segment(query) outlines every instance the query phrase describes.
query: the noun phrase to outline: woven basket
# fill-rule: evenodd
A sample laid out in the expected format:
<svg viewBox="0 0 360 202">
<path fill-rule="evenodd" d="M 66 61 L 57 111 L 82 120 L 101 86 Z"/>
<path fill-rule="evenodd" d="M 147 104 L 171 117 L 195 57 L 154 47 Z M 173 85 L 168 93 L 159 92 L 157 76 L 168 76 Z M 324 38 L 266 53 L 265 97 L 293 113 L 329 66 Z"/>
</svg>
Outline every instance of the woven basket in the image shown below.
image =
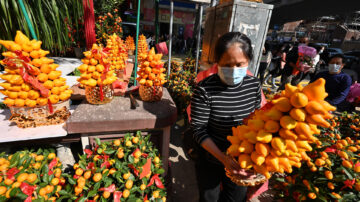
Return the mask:
<svg viewBox="0 0 360 202">
<path fill-rule="evenodd" d="M 139 88 L 139 93 L 141 100 L 148 102 L 151 102 L 160 101 L 162 97 L 163 93 L 163 87 L 161 86 L 145 86 L 141 85 Z"/>
<path fill-rule="evenodd" d="M 12 115 L 10 118 L 10 121 L 15 122 L 19 128 L 24 128 L 35 127 L 49 125 L 53 125 L 60 124 L 66 121 L 70 114 L 70 110 L 69 112 L 70 107 L 69 100 L 61 102 L 56 104 L 52 104 L 52 113 L 50 112 L 49 105 L 30 107 L 9 107 Z"/>
<path fill-rule="evenodd" d="M 231 173 L 226 169 L 225 168 L 226 176 L 231 179 L 231 181 L 238 185 L 239 186 L 256 186 L 260 184 L 262 184 L 267 180 L 265 176 L 261 174 L 257 173 L 253 173 L 255 174 L 255 177 L 253 178 L 244 178 L 244 176 L 240 175 L 236 175 Z"/>
<path fill-rule="evenodd" d="M 98 86 L 93 87 L 87 86 L 85 88 L 85 96 L 87 101 L 91 104 L 95 104 L 97 105 L 109 103 L 113 99 L 114 93 L 114 91 L 111 84 L 107 85 L 104 85 L 102 88 L 103 94 L 103 98 L 101 101 L 100 92 L 100 87 Z"/>
</svg>

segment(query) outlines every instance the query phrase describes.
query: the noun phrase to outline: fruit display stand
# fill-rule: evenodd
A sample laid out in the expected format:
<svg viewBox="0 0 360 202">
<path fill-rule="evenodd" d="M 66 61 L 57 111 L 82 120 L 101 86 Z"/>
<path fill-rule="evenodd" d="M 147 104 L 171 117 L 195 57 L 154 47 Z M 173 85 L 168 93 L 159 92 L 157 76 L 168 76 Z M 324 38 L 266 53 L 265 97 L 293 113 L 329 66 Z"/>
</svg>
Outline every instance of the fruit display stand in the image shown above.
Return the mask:
<svg viewBox="0 0 360 202">
<path fill-rule="evenodd" d="M 175 123 L 177 118 L 177 111 L 176 106 L 166 88 L 164 88 L 162 101 L 150 103 L 141 101 L 138 97 L 136 100 L 139 105 L 136 109 L 131 109 L 130 99 L 128 96 L 122 97 L 116 97 L 109 103 L 102 105 L 93 105 L 89 104 L 85 101 L 80 104 L 71 115 L 66 124 L 67 130 L 69 134 L 68 139 L 72 136 L 80 135 L 83 148 L 90 146 L 90 142 L 92 138 L 111 139 L 122 137 L 127 132 L 136 131 L 138 130 L 151 132 L 154 139 L 159 143 L 158 147 L 161 153 L 163 159 L 164 165 L 168 165 L 170 130 L 171 125 Z M 165 171 L 167 171 L 167 166 L 165 166 Z"/>
<path fill-rule="evenodd" d="M 14 142 L 18 141 L 22 141 L 38 139 L 52 138 L 59 137 L 65 137 L 67 134 L 66 130 L 64 130 L 63 125 L 54 125 L 46 126 L 35 128 L 22 129 L 17 127 L 16 126 L 11 124 L 8 120 L 11 115 L 11 114 L 10 110 L 0 110 L 0 120 L 1 118 L 0 126 L 0 130 L 2 131 L 0 135 L 0 143 Z M 54 131 L 50 134 L 49 135 L 49 131 Z"/>
</svg>

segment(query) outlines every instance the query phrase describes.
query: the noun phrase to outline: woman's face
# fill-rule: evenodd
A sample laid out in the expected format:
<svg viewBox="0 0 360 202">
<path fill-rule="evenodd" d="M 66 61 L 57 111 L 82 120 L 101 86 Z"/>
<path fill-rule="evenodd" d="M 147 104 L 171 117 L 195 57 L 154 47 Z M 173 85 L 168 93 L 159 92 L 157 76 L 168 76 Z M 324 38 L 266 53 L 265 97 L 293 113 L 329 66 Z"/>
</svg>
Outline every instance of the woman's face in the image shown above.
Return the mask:
<svg viewBox="0 0 360 202">
<path fill-rule="evenodd" d="M 238 67 L 248 67 L 249 60 L 244 53 L 240 47 L 240 44 L 236 43 L 234 44 L 232 44 L 222 56 L 218 64 L 221 67 L 233 67 L 231 68 Z"/>
</svg>

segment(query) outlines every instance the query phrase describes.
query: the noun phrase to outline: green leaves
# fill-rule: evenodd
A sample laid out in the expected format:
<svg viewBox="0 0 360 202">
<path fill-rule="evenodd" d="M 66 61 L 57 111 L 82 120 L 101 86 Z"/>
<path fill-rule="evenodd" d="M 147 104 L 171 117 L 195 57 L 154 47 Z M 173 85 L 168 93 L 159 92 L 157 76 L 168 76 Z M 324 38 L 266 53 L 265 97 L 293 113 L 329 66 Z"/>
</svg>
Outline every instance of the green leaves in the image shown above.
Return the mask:
<svg viewBox="0 0 360 202">
<path fill-rule="evenodd" d="M 12 156 L 12 157 L 10 161 L 10 166 L 9 167 L 11 168 L 16 167 L 20 158 L 20 153 L 18 152 L 16 153 Z"/>
<path fill-rule="evenodd" d="M 95 141 L 98 146 L 99 144 L 100 146 L 101 142 L 99 138 L 95 138 Z"/>
<path fill-rule="evenodd" d="M 102 196 L 103 189 L 112 186 L 114 186 L 115 191 L 123 192 L 125 189 L 125 183 L 129 180 L 133 180 L 133 185 L 129 190 L 130 194 L 126 201 L 143 201 L 143 197 L 147 194 L 149 198 L 154 190 L 159 190 L 161 197 L 166 196 L 165 189 L 158 189 L 155 184 L 142 191 L 139 187 L 143 184 L 147 185 L 152 176 L 164 173 L 164 169 L 161 168 L 161 163 L 157 166 L 152 166 L 151 171 L 152 175 L 140 179 L 140 174 L 144 165 L 149 157 L 153 158 L 158 155 L 157 149 L 153 148 L 152 144 L 149 140 L 151 135 L 142 136 L 140 131 L 134 135 L 129 133 L 124 136 L 120 143 L 117 141 L 114 145 L 114 141 L 106 141 L 102 142 L 98 139 L 96 139 L 97 149 L 96 155 L 92 155 L 88 158 L 83 154 L 78 163 L 80 167 L 85 166 L 84 172 L 91 170 L 86 168 L 87 165 L 93 164 L 92 172 L 92 176 L 85 181 L 85 186 L 82 191 L 83 196 L 92 201 L 96 195 L 100 195 L 98 201 L 105 201 L 114 199 L 112 194 L 110 198 L 105 200 Z M 75 194 L 75 187 L 79 186 L 79 176 L 67 175 L 68 177 L 69 190 L 74 197 Z M 142 155 L 136 160 L 132 154 L 137 150 L 138 152 L 140 148 Z M 96 182 L 93 181 L 95 173 L 102 175 L 100 181 Z M 124 153 L 124 157 L 119 159 L 117 155 L 120 151 Z M 138 137 L 139 141 L 132 142 L 134 137 Z M 131 145 L 126 146 L 126 141 L 132 141 Z M 104 162 L 109 162 L 108 167 L 104 166 Z M 103 150 L 100 153 L 99 150 Z"/>
<path fill-rule="evenodd" d="M 82 1 L 78 0 L 49 0 L 45 1 L 41 0 L 34 0 L 30 1 L 23 1 L 25 8 L 26 9 L 38 39 L 43 42 L 42 47 L 48 50 L 53 54 L 58 55 L 64 55 L 67 49 L 71 48 L 74 44 L 69 37 L 69 30 L 78 30 L 81 28 L 78 22 L 83 19 L 83 12 Z M 22 12 L 16 0 L 0 0 L 0 27 L 2 28 L 0 34 L 0 39 L 5 40 L 14 40 L 17 30 L 20 30 L 31 39 L 30 32 Z M 80 36 L 78 31 L 76 37 L 76 41 L 80 41 Z"/>
</svg>

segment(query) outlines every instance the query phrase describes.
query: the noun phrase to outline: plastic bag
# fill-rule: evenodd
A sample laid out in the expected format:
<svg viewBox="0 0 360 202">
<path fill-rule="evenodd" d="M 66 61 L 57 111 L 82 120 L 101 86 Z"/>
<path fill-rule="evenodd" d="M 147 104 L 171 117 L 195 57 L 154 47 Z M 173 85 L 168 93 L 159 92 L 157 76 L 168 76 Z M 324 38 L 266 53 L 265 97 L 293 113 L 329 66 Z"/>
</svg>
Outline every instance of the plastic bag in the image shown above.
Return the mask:
<svg viewBox="0 0 360 202">
<path fill-rule="evenodd" d="M 168 54 L 168 50 L 166 42 L 163 42 L 159 43 L 155 45 L 158 53 L 162 53 L 160 54 L 166 55 Z"/>
<path fill-rule="evenodd" d="M 353 103 L 359 100 L 360 96 L 360 83 L 357 83 L 353 84 L 350 88 L 350 90 L 346 99 L 348 102 Z"/>
</svg>

